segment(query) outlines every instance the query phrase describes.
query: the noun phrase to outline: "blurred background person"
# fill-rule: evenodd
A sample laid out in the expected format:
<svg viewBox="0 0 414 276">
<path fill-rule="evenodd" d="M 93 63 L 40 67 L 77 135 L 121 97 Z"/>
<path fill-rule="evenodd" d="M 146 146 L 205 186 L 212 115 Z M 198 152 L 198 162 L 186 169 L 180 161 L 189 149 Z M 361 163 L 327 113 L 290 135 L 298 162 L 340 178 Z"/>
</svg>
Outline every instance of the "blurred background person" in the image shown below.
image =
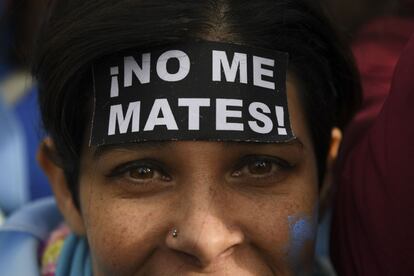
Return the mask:
<svg viewBox="0 0 414 276">
<path fill-rule="evenodd" d="M 27 201 L 36 199 L 51 194 L 45 177 L 39 168 L 35 159 L 38 143 L 42 137 L 37 103 L 37 90 L 28 70 L 29 62 L 37 29 L 42 19 L 45 1 L 11 0 L 0 0 L 0 128 L 0 208 L 7 214 L 19 207 Z"/>
<path fill-rule="evenodd" d="M 414 92 L 410 75 L 413 74 L 413 41 L 400 62 L 399 70 L 395 71 L 396 65 L 414 30 L 413 10 L 414 2 L 409 0 L 358 1 L 324 0 L 338 26 L 349 38 L 361 77 L 363 88 L 363 104 L 346 131 L 340 159 L 337 165 L 337 184 L 333 202 L 334 206 L 333 213 L 331 245 L 332 260 L 339 275 L 414 275 L 414 265 L 411 260 L 414 256 L 414 210 L 411 197 L 414 192 L 412 163 L 414 165 L 414 128 L 411 121 L 414 117 L 412 110 Z"/>
</svg>

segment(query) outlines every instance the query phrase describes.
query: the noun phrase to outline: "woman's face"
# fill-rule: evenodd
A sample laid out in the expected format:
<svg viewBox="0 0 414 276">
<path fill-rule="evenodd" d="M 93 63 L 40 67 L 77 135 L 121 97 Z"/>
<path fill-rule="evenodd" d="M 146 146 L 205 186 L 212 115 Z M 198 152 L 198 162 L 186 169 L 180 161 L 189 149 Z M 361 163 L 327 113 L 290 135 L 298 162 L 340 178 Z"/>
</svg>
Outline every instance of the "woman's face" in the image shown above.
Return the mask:
<svg viewBox="0 0 414 276">
<path fill-rule="evenodd" d="M 306 272 L 312 265 L 318 196 L 318 188 L 316 162 L 310 135 L 294 81 L 290 80 L 287 86 L 288 101 L 292 127 L 297 139 L 289 143 L 265 144 L 227 142 L 209 142 L 193 141 L 146 143 L 96 149 L 85 147 L 81 166 L 80 189 L 80 198 L 82 217 L 90 247 L 95 275 L 289 275 Z M 175 228 L 179 232 L 175 238 L 172 233 Z"/>
</svg>

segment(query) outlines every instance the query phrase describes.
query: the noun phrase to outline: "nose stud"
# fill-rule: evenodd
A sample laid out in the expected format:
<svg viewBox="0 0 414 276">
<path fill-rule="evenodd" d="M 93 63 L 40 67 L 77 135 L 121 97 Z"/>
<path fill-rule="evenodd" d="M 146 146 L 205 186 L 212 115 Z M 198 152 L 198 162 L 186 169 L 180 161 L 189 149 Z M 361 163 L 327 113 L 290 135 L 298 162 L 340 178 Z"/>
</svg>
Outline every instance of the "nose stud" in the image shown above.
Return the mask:
<svg viewBox="0 0 414 276">
<path fill-rule="evenodd" d="M 178 231 L 175 227 L 172 231 L 172 236 L 173 238 L 177 238 L 178 234 Z"/>
</svg>

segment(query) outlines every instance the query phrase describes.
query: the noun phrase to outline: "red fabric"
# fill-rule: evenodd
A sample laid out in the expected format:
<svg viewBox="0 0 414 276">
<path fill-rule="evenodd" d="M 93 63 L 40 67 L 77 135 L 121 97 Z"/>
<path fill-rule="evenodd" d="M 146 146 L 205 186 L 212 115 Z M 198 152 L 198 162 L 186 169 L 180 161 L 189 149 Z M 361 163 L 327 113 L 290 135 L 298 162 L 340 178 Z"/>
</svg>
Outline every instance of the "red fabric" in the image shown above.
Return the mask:
<svg viewBox="0 0 414 276">
<path fill-rule="evenodd" d="M 339 177 L 332 223 L 331 250 L 332 261 L 339 275 L 414 275 L 414 35 L 401 56 L 393 78 L 391 90 L 387 98 L 387 93 L 393 69 L 403 44 L 407 41 L 408 33 L 414 31 L 414 22 L 388 18 L 383 21 L 378 21 L 361 32 L 355 44 L 354 49 L 363 80 L 364 96 L 364 106 L 350 126 L 350 132 L 346 133 L 343 157 L 338 166 Z M 378 27 L 385 22 L 387 27 Z M 381 31 L 381 36 L 376 35 L 377 31 Z"/>
<path fill-rule="evenodd" d="M 346 153 L 353 147 L 355 143 L 360 141 L 365 132 L 372 124 L 378 115 L 389 92 L 391 80 L 393 75 L 395 66 L 404 47 L 407 43 L 411 35 L 414 31 L 414 19 L 407 19 L 395 17 L 384 17 L 376 20 L 368 24 L 358 32 L 352 44 L 352 49 L 361 77 L 363 89 L 363 102 L 361 108 L 346 131 L 345 148 Z"/>
</svg>

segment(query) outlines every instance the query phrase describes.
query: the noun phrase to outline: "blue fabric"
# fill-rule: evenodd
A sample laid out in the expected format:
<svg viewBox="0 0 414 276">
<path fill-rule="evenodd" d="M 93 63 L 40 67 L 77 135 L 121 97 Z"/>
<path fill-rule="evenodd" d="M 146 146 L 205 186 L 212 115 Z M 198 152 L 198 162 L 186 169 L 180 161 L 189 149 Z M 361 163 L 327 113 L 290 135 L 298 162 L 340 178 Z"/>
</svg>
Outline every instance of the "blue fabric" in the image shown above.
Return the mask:
<svg viewBox="0 0 414 276">
<path fill-rule="evenodd" d="M 17 232 L 12 235 L 5 235 L 2 233 L 0 233 L 0 263 L 1 271 L 2 275 L 13 275 L 38 276 L 40 272 L 39 267 L 37 256 L 37 251 L 39 244 L 37 240 L 32 238 L 30 235 L 21 232 Z"/>
<path fill-rule="evenodd" d="M 3 226 L 0 226 L 0 271 L 1 275 L 13 275 L 36 276 L 40 274 L 39 257 L 39 246 L 46 241 L 52 231 L 62 222 L 62 218 L 57 208 L 53 198 L 47 198 L 28 204 L 8 218 Z"/>
<path fill-rule="evenodd" d="M 19 122 L 15 117 L 11 110 L 9 110 L 0 98 L 0 208 L 7 214 L 21 206 L 28 201 L 29 195 L 27 176 L 26 149 L 22 127 Z"/>
<path fill-rule="evenodd" d="M 56 272 L 56 276 L 92 276 L 92 270 L 90 258 L 88 245 L 86 239 L 77 236 L 71 233 L 66 239 L 61 253 L 58 262 Z"/>
<path fill-rule="evenodd" d="M 37 151 L 40 143 L 44 136 L 43 132 L 41 130 L 41 120 L 38 105 L 38 91 L 36 87 L 32 87 L 28 92 L 16 105 L 14 111 L 22 127 L 25 140 L 26 152 L 26 162 L 28 169 L 29 180 L 27 185 L 28 185 L 30 200 L 34 200 L 43 197 L 53 195 L 45 175 L 39 166 L 36 157 Z"/>
</svg>

